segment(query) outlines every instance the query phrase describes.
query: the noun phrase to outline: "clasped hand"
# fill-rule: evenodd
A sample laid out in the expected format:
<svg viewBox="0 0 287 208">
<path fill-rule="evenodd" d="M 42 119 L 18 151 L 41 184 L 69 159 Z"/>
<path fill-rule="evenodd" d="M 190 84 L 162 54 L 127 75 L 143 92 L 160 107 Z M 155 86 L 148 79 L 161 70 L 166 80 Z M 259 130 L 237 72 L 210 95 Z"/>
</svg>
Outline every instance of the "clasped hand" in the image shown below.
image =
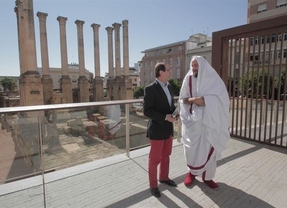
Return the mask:
<svg viewBox="0 0 287 208">
<path fill-rule="evenodd" d="M 179 116 L 174 117 L 173 118 L 171 114 L 167 114 L 166 116 L 166 120 L 172 123 L 176 121 L 177 121 Z"/>
<path fill-rule="evenodd" d="M 205 106 L 205 102 L 203 97 L 192 97 L 190 98 L 184 98 L 183 101 L 184 104 L 191 104 L 189 105 L 195 104 L 199 106 Z"/>
</svg>

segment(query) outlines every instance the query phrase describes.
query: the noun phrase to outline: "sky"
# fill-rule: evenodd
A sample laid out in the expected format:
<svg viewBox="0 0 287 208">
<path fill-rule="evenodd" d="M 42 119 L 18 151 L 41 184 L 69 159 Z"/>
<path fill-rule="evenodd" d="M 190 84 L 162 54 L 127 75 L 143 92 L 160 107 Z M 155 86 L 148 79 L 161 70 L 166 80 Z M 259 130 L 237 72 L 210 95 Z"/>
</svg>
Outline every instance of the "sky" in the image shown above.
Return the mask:
<svg viewBox="0 0 287 208">
<path fill-rule="evenodd" d="M 211 36 L 213 32 L 247 24 L 247 6 L 248 0 L 33 0 L 37 58 L 37 66 L 41 68 L 41 62 L 39 20 L 35 13 L 39 12 L 49 13 L 46 22 L 48 40 L 49 62 L 50 67 L 61 68 L 59 24 L 57 20 L 57 16 L 63 16 L 68 18 L 66 25 L 68 56 L 68 63 L 78 63 L 77 32 L 75 21 L 78 20 L 86 21 L 83 27 L 84 35 L 84 44 L 85 68 L 94 74 L 94 66 L 93 30 L 91 24 L 95 23 L 101 25 L 99 32 L 100 55 L 101 77 L 108 71 L 108 54 L 107 31 L 104 29 L 116 22 L 122 24 L 123 19 L 129 21 L 128 31 L 129 35 L 129 66 L 133 67 L 135 63 L 141 60 L 144 55 L 142 51 L 152 48 L 176 42 L 186 40 L 193 34 L 202 33 Z M 0 0 L 0 76 L 20 76 L 16 13 L 14 12 L 15 0 Z M 122 34 L 122 26 L 120 31 L 121 51 L 121 65 L 123 65 Z"/>
</svg>

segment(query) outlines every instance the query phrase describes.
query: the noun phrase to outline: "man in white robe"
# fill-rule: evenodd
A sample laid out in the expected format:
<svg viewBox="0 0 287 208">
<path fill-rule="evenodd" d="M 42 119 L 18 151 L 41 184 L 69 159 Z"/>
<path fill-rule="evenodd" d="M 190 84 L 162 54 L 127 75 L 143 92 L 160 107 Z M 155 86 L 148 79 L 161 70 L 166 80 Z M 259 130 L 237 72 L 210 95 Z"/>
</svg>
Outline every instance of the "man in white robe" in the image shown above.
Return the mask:
<svg viewBox="0 0 287 208">
<path fill-rule="evenodd" d="M 193 56 L 190 65 L 190 70 L 184 78 L 179 98 L 180 108 L 180 116 L 182 123 L 182 142 L 184 146 L 184 152 L 188 168 L 188 172 L 184 182 L 185 186 L 190 186 L 195 178 L 195 176 L 200 176 L 203 180 L 210 188 L 217 189 L 219 188 L 218 184 L 212 180 L 214 178 L 216 169 L 216 161 L 220 159 L 222 151 L 226 149 L 226 143 L 230 137 L 228 128 L 229 126 L 229 106 L 230 102 L 226 87 L 224 83 L 217 73 L 203 57 L 199 56 Z"/>
</svg>

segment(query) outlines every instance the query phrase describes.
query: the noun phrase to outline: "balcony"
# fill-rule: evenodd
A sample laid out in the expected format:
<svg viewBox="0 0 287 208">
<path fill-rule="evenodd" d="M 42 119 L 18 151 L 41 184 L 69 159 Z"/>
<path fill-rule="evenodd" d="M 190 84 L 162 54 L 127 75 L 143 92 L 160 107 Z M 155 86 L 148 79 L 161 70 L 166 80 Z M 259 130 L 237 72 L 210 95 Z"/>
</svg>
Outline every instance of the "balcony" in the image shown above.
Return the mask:
<svg viewBox="0 0 287 208">
<path fill-rule="evenodd" d="M 184 186 L 183 181 L 187 170 L 180 141 L 180 123 L 175 124 L 175 136 L 170 166 L 170 176 L 178 185 L 177 189 L 162 184 L 158 185 L 163 195 L 159 200 L 149 193 L 147 168 L 149 147 L 148 140 L 145 136 L 147 118 L 142 115 L 139 106 L 142 100 L 133 100 L 83 103 L 7 108 L 1 108 L 0 161 L 0 207 L 256 207 L 284 207 L 287 201 L 285 196 L 287 192 L 286 174 L 287 170 L 287 155 L 285 149 L 265 145 L 232 138 L 223 154 L 223 159 L 219 161 L 215 179 L 220 185 L 220 190 L 210 190 L 198 176 L 190 189 Z M 112 114 L 106 106 L 119 106 L 120 114 L 120 125 L 112 115 L 117 114 L 117 109 Z M 116 132 L 108 131 L 117 128 Z"/>
</svg>

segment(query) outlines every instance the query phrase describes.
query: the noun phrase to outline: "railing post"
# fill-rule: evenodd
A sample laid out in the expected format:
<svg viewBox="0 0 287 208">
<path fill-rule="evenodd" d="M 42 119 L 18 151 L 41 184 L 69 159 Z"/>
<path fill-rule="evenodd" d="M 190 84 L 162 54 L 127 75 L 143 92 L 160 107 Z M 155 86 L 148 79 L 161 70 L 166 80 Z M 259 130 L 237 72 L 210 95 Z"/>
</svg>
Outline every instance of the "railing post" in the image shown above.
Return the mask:
<svg viewBox="0 0 287 208">
<path fill-rule="evenodd" d="M 43 194 L 44 208 L 46 208 L 46 195 L 45 182 L 45 178 L 44 174 L 45 174 L 43 152 L 43 119 L 44 119 L 42 115 L 40 115 L 42 114 L 38 115 L 38 125 L 39 141 L 39 153 L 40 165 L 40 169 L 42 177 L 43 189 Z"/>
<path fill-rule="evenodd" d="M 129 104 L 125 104 L 126 121 L 126 154 L 129 158 L 130 154 L 129 155 L 130 151 L 129 153 L 130 149 L 130 130 L 129 119 L 130 121 L 129 115 L 130 111 L 129 113 L 130 107 L 129 109 Z"/>
</svg>

